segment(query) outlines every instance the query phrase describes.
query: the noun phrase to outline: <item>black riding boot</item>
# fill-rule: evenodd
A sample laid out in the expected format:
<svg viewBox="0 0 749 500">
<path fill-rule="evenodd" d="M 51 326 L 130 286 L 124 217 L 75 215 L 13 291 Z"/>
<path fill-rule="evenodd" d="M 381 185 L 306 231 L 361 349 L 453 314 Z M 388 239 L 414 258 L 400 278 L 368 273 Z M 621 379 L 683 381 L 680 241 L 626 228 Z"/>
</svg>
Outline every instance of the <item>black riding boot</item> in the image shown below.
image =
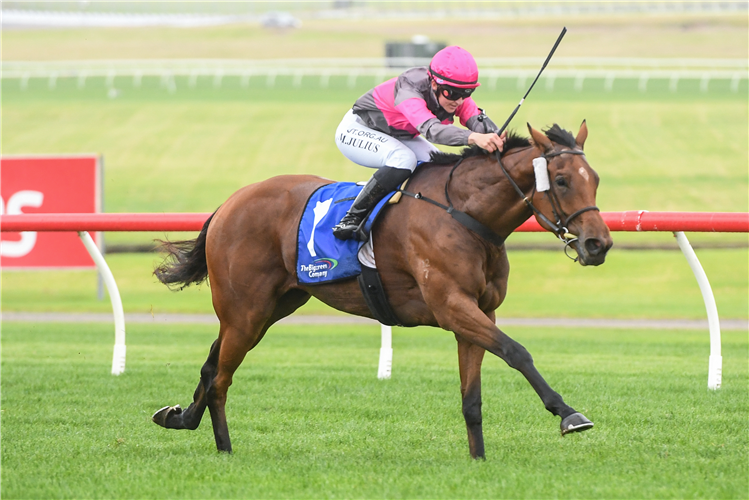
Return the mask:
<svg viewBox="0 0 749 500">
<path fill-rule="evenodd" d="M 385 195 L 394 190 L 408 178 L 412 172 L 408 170 L 390 167 L 382 167 L 373 175 L 356 198 L 347 213 L 333 229 L 334 236 L 339 239 L 346 240 L 356 236 L 356 233 L 369 213 Z"/>
</svg>

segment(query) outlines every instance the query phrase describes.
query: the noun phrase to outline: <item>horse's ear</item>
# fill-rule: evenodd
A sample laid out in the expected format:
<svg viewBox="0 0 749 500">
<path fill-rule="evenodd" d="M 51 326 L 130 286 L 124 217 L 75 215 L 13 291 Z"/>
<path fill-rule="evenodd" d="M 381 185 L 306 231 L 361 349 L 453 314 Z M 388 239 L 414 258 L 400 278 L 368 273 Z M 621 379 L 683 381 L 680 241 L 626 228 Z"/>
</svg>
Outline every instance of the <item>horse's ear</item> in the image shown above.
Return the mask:
<svg viewBox="0 0 749 500">
<path fill-rule="evenodd" d="M 587 138 L 588 132 L 587 126 L 586 124 L 586 120 L 583 120 L 577 135 L 575 139 L 576 144 L 581 150 L 584 148 L 584 144 Z"/>
<path fill-rule="evenodd" d="M 531 135 L 533 142 L 538 149 L 545 153 L 553 149 L 553 145 L 546 135 L 539 131 L 535 129 L 528 123 L 527 124 L 528 130 Z"/>
</svg>

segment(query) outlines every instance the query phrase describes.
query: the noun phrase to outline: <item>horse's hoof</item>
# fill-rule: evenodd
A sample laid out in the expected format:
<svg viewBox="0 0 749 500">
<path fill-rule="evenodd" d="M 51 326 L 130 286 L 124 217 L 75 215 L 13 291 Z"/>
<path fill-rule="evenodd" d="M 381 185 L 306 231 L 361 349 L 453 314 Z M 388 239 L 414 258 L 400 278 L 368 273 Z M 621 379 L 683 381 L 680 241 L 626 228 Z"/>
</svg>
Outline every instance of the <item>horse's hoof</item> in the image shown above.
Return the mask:
<svg viewBox="0 0 749 500">
<path fill-rule="evenodd" d="M 569 433 L 584 431 L 593 427 L 593 423 L 580 413 L 573 413 L 562 420 L 560 427 L 562 436 Z"/>
<path fill-rule="evenodd" d="M 153 422 L 163 427 L 167 428 L 167 420 L 170 415 L 178 415 L 182 413 L 182 409 L 180 405 L 174 406 L 166 406 L 160 409 L 153 414 L 152 419 Z"/>
</svg>

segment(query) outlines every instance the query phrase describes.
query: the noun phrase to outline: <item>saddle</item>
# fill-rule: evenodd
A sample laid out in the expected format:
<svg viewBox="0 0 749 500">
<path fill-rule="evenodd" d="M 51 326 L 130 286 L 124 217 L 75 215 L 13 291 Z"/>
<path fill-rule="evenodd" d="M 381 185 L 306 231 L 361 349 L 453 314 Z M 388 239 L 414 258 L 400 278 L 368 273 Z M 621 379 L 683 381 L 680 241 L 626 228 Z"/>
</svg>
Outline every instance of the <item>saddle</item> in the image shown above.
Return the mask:
<svg viewBox="0 0 749 500">
<path fill-rule="evenodd" d="M 324 185 L 313 192 L 307 202 L 299 224 L 297 242 L 297 280 L 299 284 L 312 285 L 328 283 L 358 277 L 358 281 L 366 302 L 374 317 L 383 324 L 392 326 L 401 324 L 391 307 L 383 289 L 379 273 L 374 265 L 371 242 L 369 237 L 374 223 L 387 204 L 394 204 L 401 200 L 401 191 L 394 191 L 385 196 L 375 207 L 368 216 L 360 230 L 367 236 L 366 241 L 346 240 L 339 240 L 332 235 L 332 228 L 345 214 L 362 188 L 359 184 L 344 182 Z"/>
</svg>

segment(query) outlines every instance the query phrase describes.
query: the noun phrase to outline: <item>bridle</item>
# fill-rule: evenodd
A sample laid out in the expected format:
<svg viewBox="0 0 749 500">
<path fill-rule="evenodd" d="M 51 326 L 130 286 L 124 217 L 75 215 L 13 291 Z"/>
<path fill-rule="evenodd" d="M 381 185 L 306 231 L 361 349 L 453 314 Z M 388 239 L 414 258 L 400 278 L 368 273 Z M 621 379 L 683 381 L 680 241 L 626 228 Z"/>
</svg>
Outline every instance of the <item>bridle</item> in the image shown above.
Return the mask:
<svg viewBox="0 0 749 500">
<path fill-rule="evenodd" d="M 570 221 L 583 213 L 593 210 L 600 210 L 595 206 L 589 206 L 576 211 L 568 216 L 563 221 L 560 215 L 564 215 L 561 205 L 556 194 L 550 186 L 548 193 L 556 223 L 550 220 L 534 206 L 531 200 L 535 194 L 536 190 L 535 186 L 529 199 L 508 173 L 501 160 L 500 152 L 496 150 L 496 157 L 501 168 L 506 177 L 515 190 L 536 216 L 549 226 L 561 241 L 565 244 L 564 249 L 565 254 L 576 263 L 579 258 L 570 256 L 567 251 L 570 245 L 578 241 L 578 238 L 573 235 L 569 234 L 567 227 Z M 404 195 L 430 203 L 444 210 L 460 223 L 486 240 L 496 246 L 500 246 L 504 243 L 505 239 L 486 226 L 469 215 L 455 208 L 449 196 L 449 186 L 454 173 L 464 159 L 459 159 L 451 169 L 445 184 L 445 196 L 448 206 L 424 196 L 420 192 L 412 193 L 400 187 L 399 191 Z M 548 160 L 563 154 L 584 155 L 582 151 L 568 149 L 549 153 L 542 156 Z"/>
<path fill-rule="evenodd" d="M 553 222 L 534 206 L 531 200 L 535 196 L 536 190 L 535 185 L 529 199 L 509 174 L 502 162 L 499 150 L 494 153 L 504 174 L 514 189 L 536 216 L 551 228 L 551 229 L 564 244 L 564 254 L 577 263 L 579 256 L 574 258 L 568 254 L 568 247 L 579 240 L 576 236 L 569 233 L 568 226 L 571 221 L 583 213 L 594 210 L 600 211 L 597 206 L 591 206 L 585 207 L 576 211 L 562 219 L 565 214 L 561 207 L 558 197 L 554 189 L 554 183 L 550 183 L 549 190 L 544 192 L 550 203 L 554 217 L 557 222 Z M 564 154 L 580 155 L 584 155 L 584 151 L 579 150 L 565 149 L 543 154 L 542 156 L 549 164 L 551 159 Z"/>
</svg>

